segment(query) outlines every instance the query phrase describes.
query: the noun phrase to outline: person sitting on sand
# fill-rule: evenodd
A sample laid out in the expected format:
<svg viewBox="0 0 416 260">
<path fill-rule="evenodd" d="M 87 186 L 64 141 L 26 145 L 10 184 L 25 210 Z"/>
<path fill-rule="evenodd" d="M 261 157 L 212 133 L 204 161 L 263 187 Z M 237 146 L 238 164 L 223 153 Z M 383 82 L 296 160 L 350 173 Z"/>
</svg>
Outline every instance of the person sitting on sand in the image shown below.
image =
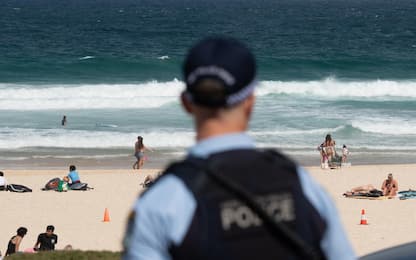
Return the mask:
<svg viewBox="0 0 416 260">
<path fill-rule="evenodd" d="M 7 191 L 7 181 L 5 177 L 4 178 L 4 174 L 1 170 L 0 172 L 0 191 Z"/>
<path fill-rule="evenodd" d="M 48 251 L 55 250 L 55 245 L 58 241 L 58 236 L 54 233 L 54 229 L 55 229 L 53 225 L 48 225 L 46 229 L 46 232 L 44 233 L 39 234 L 38 237 L 36 244 L 34 246 L 35 251 Z"/>
<path fill-rule="evenodd" d="M 69 170 L 70 171 L 67 175 L 71 182 L 70 185 L 77 183 L 81 183 L 79 175 L 77 171 L 76 172 L 76 168 L 75 165 L 70 165 Z"/>
<path fill-rule="evenodd" d="M 398 188 L 398 184 L 397 180 L 393 179 L 393 174 L 391 173 L 389 173 L 387 179 L 383 181 L 381 188 L 384 196 L 394 196 L 397 194 Z"/>
<path fill-rule="evenodd" d="M 148 174 L 145 178 L 144 182 L 142 183 L 141 184 L 143 188 L 149 188 L 156 180 L 158 178 L 161 176 L 162 172 L 158 172 L 156 176 L 149 175 Z"/>
<path fill-rule="evenodd" d="M 63 249 L 65 251 L 69 251 L 73 250 L 73 248 L 71 244 L 67 244 Z"/>
<path fill-rule="evenodd" d="M 23 238 L 27 233 L 27 228 L 23 227 L 19 227 L 17 231 L 17 234 L 10 239 L 8 243 L 7 250 L 5 256 L 9 256 L 19 251 L 19 249 L 21 242 Z"/>
</svg>

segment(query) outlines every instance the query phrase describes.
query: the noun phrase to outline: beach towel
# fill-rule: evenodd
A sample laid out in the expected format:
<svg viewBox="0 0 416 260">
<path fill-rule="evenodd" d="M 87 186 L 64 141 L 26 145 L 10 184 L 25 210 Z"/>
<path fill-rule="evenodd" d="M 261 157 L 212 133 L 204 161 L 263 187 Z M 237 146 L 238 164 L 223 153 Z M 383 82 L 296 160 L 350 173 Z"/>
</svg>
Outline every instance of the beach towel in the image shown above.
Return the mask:
<svg viewBox="0 0 416 260">
<path fill-rule="evenodd" d="M 7 190 L 11 192 L 16 192 L 21 193 L 28 192 L 32 192 L 32 189 L 29 188 L 23 185 L 15 184 L 9 184 L 11 185 L 7 185 Z"/>
<path fill-rule="evenodd" d="M 348 193 L 344 193 L 343 196 L 345 196 L 347 198 L 366 199 L 384 199 L 388 197 L 383 196 L 383 192 L 375 189 L 368 192 L 356 192 L 352 194 Z"/>
<path fill-rule="evenodd" d="M 385 196 L 373 197 L 365 196 L 355 195 L 353 196 L 346 196 L 346 198 L 359 199 L 377 200 L 382 200 L 391 199 L 391 197 Z"/>
<path fill-rule="evenodd" d="M 83 191 L 92 189 L 94 188 L 88 187 L 88 184 L 86 183 L 75 183 L 71 185 L 70 184 L 70 189 L 73 190 L 81 190 Z"/>
<path fill-rule="evenodd" d="M 416 199 L 416 190 L 412 190 L 410 189 L 406 191 L 400 191 L 398 192 L 398 196 L 400 200 L 412 199 Z"/>
</svg>

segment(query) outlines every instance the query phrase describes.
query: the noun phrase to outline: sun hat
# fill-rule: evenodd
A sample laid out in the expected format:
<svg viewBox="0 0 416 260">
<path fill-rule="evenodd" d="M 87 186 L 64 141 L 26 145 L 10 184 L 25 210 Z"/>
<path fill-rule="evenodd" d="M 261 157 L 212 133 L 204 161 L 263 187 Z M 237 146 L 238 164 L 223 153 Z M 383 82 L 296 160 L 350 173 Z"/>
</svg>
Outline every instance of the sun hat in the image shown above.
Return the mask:
<svg viewBox="0 0 416 260">
<path fill-rule="evenodd" d="M 214 38 L 207 38 L 199 42 L 191 48 L 184 62 L 183 67 L 184 80 L 186 84 L 185 97 L 190 101 L 196 104 L 209 107 L 229 107 L 239 103 L 244 100 L 253 93 L 256 82 L 255 78 L 256 72 L 256 64 L 254 56 L 251 52 L 245 45 L 233 38 L 226 38 L 216 37 Z"/>
</svg>

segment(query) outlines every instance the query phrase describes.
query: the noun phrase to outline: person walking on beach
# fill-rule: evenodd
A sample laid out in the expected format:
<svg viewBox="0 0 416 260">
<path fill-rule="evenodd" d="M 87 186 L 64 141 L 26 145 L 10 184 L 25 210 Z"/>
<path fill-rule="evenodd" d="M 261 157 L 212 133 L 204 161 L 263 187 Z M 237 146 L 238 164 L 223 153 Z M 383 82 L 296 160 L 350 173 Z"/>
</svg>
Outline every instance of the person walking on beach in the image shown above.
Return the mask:
<svg viewBox="0 0 416 260">
<path fill-rule="evenodd" d="M 58 237 L 54 232 L 55 227 L 52 225 L 48 225 L 46 229 L 46 232 L 44 233 L 39 234 L 37 240 L 36 244 L 34 246 L 35 251 L 48 251 L 55 250 L 55 245 L 58 241 Z"/>
<path fill-rule="evenodd" d="M 142 168 L 144 163 L 145 157 L 144 153 L 146 149 L 147 150 L 152 151 L 150 148 L 146 147 L 143 143 L 143 137 L 139 135 L 135 144 L 135 152 L 134 154 L 137 160 L 133 165 L 133 169 L 138 169 Z"/>
<path fill-rule="evenodd" d="M 10 239 L 8 243 L 7 250 L 5 254 L 5 256 L 9 256 L 19 251 L 20 245 L 23 238 L 27 233 L 28 229 L 24 227 L 20 227 L 17 231 L 17 234 Z"/>
<path fill-rule="evenodd" d="M 256 84 L 256 67 L 254 57 L 242 43 L 230 38 L 208 38 L 195 45 L 189 52 L 184 63 L 184 76 L 186 87 L 181 96 L 182 106 L 194 120 L 197 144 L 190 148 L 187 158 L 168 167 L 161 176 L 136 202 L 130 215 L 124 241 L 123 259 L 268 259 L 355 259 L 354 253 L 343 229 L 332 201 L 305 170 L 277 151 L 255 149 L 255 143 L 246 133 L 255 102 L 254 91 Z"/>
</svg>

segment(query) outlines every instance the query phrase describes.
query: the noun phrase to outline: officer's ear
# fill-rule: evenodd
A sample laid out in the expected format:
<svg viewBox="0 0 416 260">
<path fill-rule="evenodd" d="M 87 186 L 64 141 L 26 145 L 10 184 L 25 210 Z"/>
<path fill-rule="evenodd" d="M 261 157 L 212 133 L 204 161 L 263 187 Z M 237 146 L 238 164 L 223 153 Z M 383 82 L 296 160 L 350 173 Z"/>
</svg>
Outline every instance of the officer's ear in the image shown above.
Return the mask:
<svg viewBox="0 0 416 260">
<path fill-rule="evenodd" d="M 181 97 L 181 102 L 182 106 L 187 113 L 192 114 L 193 111 L 191 102 L 189 100 L 186 96 L 185 92 L 186 91 L 182 92 Z"/>
<path fill-rule="evenodd" d="M 242 102 L 244 102 L 244 106 L 246 114 L 246 115 L 249 119 L 251 117 L 255 102 L 255 95 L 252 93 L 247 99 Z"/>
</svg>

